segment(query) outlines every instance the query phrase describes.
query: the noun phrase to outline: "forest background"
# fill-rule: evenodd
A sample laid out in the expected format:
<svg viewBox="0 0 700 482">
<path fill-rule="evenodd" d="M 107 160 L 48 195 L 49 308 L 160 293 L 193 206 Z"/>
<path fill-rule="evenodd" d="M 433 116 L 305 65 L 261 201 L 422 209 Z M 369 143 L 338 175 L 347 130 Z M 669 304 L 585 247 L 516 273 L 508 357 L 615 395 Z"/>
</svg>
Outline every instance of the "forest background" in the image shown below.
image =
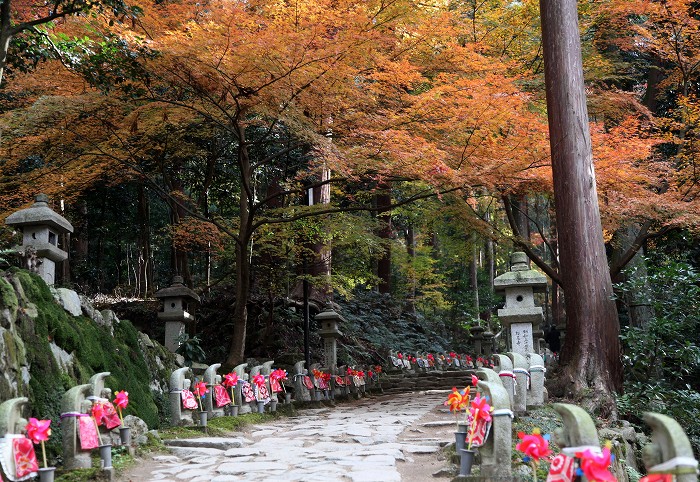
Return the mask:
<svg viewBox="0 0 700 482">
<path fill-rule="evenodd" d="M 547 327 L 566 328 L 565 295 L 561 278 L 548 139 L 539 10 L 534 1 L 211 1 L 199 3 L 174 1 L 60 0 L 52 3 L 6 0 L 0 6 L 0 186 L 0 209 L 5 217 L 43 191 L 77 229 L 62 241 L 72 258 L 61 267 L 60 282 L 86 293 L 148 298 L 178 273 L 205 298 L 195 333 L 210 357 L 236 364 L 250 355 L 268 355 L 280 334 L 291 334 L 289 352 L 299 348 L 294 328 L 305 280 L 316 311 L 330 300 L 362 300 L 374 291 L 401 302 L 401 309 L 427 324 L 442 323 L 456 349 L 466 342 L 468 328 L 482 322 L 496 332 L 501 328 L 493 313 L 500 302 L 491 290 L 493 276 L 508 269 L 508 253 L 522 249 L 553 282 L 546 298 Z M 696 3 L 687 0 L 645 1 L 578 1 L 585 81 L 599 204 L 623 344 L 624 387 L 604 386 L 618 392 L 615 408 L 605 413 L 636 414 L 650 407 L 689 421 L 700 415 L 698 329 L 698 158 L 700 18 Z M 17 236 L 5 228 L 2 243 L 9 248 Z"/>
</svg>

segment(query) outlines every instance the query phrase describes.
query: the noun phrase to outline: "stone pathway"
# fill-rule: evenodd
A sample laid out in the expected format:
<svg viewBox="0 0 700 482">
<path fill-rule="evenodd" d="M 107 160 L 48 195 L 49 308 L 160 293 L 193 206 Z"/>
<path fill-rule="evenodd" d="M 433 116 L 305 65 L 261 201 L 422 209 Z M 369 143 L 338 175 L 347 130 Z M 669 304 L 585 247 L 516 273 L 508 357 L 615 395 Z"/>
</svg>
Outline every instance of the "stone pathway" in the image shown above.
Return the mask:
<svg viewBox="0 0 700 482">
<path fill-rule="evenodd" d="M 442 405 L 446 393 L 403 394 L 365 399 L 331 408 L 299 410 L 298 416 L 251 427 L 247 432 L 231 438 L 204 438 L 167 441 L 172 454 L 155 456 L 151 462 L 132 471 L 122 479 L 143 482 L 175 482 L 284 481 L 323 482 L 334 481 L 380 482 L 429 480 L 446 463 L 437 459 L 440 448 L 453 440 L 454 421 Z"/>
</svg>

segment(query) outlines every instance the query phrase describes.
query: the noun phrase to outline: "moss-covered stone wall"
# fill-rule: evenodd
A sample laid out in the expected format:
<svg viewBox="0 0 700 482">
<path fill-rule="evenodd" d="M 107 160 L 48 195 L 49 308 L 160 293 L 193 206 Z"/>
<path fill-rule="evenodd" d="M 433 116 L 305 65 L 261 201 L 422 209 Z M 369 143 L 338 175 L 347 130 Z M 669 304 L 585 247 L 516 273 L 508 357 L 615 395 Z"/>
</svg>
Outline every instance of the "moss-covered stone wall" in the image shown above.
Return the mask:
<svg viewBox="0 0 700 482">
<path fill-rule="evenodd" d="M 42 419 L 51 419 L 54 432 L 49 445 L 56 453 L 60 453 L 60 413 L 61 399 L 65 391 L 78 384 L 86 383 L 93 374 L 107 371 L 112 374 L 106 379 L 106 386 L 114 391 L 125 390 L 129 393 L 130 404 L 126 411 L 143 419 L 150 428 L 156 428 L 168 419 L 167 385 L 170 373 L 176 368 L 173 356 L 164 348 L 136 330 L 130 322 L 123 320 L 113 324 L 112 330 L 96 323 L 90 318 L 83 316 L 74 317 L 64 310 L 55 300 L 50 288 L 36 275 L 20 270 L 0 273 L 0 367 L 3 371 L 0 381 L 0 402 L 21 395 L 30 399 L 30 415 Z M 55 343 L 54 350 L 65 352 L 70 363 L 59 363 L 51 348 Z"/>
</svg>

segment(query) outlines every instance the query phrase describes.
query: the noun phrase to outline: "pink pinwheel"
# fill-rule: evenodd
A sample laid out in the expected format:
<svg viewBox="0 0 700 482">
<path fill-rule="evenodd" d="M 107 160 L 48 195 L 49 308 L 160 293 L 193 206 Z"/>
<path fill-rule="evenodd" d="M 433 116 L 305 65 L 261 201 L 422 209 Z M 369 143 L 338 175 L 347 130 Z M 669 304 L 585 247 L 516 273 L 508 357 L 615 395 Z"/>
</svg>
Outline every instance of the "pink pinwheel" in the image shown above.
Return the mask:
<svg viewBox="0 0 700 482">
<path fill-rule="evenodd" d="M 523 452 L 526 456 L 530 457 L 533 461 L 539 461 L 539 459 L 547 456 L 553 453 L 548 448 L 548 440 L 541 435 L 539 429 L 535 428 L 531 434 L 525 434 L 524 432 L 520 432 L 516 435 L 523 441 L 516 444 L 516 450 Z"/>
<path fill-rule="evenodd" d="M 128 396 L 129 394 L 125 391 L 124 390 L 117 392 L 116 395 L 114 402 L 116 406 L 122 409 L 124 409 L 128 406 L 129 400 Z"/>
<path fill-rule="evenodd" d="M 479 380 L 477 376 L 475 375 L 471 375 L 471 382 L 472 386 L 476 387 L 478 383 Z"/>
<path fill-rule="evenodd" d="M 124 424 L 122 412 L 123 408 L 124 410 L 128 405 L 129 401 L 128 396 L 128 392 L 123 390 L 116 393 L 116 397 L 114 402 L 118 409 L 120 419 L 123 427 Z"/>
<path fill-rule="evenodd" d="M 263 375 L 258 374 L 253 377 L 252 380 L 255 385 L 259 387 L 263 386 L 265 383 L 265 379 Z"/>
<path fill-rule="evenodd" d="M 51 433 L 50 425 L 52 420 L 39 420 L 35 418 L 30 418 L 25 428 L 27 436 L 34 444 L 41 444 L 44 465 L 45 469 L 47 466 L 47 462 L 44 442 L 47 441 Z"/>
<path fill-rule="evenodd" d="M 471 403 L 471 407 L 470 411 L 472 416 L 475 420 L 483 420 L 487 422 L 491 421 L 491 417 L 490 413 L 492 408 L 488 403 L 488 399 L 485 397 L 481 397 L 477 392 L 477 394 Z"/>
<path fill-rule="evenodd" d="M 35 418 L 30 418 L 25 428 L 27 437 L 31 439 L 34 444 L 38 444 L 44 441 L 47 441 L 51 433 L 50 425 L 52 420 L 39 420 Z"/>
<path fill-rule="evenodd" d="M 605 447 L 600 454 L 596 454 L 589 449 L 582 452 L 578 452 L 574 455 L 580 459 L 580 469 L 590 482 L 603 482 L 607 481 L 614 482 L 617 480 L 608 469 L 612 459 L 609 447 Z"/>
</svg>

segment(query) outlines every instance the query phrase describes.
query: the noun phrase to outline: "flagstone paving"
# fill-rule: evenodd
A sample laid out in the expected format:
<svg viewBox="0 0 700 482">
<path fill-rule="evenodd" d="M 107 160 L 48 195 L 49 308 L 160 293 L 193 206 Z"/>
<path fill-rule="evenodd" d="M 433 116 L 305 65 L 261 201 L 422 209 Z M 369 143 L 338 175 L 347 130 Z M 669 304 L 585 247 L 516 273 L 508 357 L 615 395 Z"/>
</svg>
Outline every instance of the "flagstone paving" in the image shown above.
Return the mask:
<svg viewBox="0 0 700 482">
<path fill-rule="evenodd" d="M 125 475 L 121 480 L 145 482 L 231 482 L 236 481 L 275 482 L 352 481 L 363 482 L 422 481 L 432 479 L 435 472 L 450 464 L 441 460 L 440 448 L 453 441 L 454 421 L 442 405 L 447 392 L 421 392 L 364 399 L 330 408 L 299 410 L 297 416 L 251 427 L 248 432 L 225 438 L 213 437 L 167 441 L 172 454 L 156 456 Z"/>
</svg>

